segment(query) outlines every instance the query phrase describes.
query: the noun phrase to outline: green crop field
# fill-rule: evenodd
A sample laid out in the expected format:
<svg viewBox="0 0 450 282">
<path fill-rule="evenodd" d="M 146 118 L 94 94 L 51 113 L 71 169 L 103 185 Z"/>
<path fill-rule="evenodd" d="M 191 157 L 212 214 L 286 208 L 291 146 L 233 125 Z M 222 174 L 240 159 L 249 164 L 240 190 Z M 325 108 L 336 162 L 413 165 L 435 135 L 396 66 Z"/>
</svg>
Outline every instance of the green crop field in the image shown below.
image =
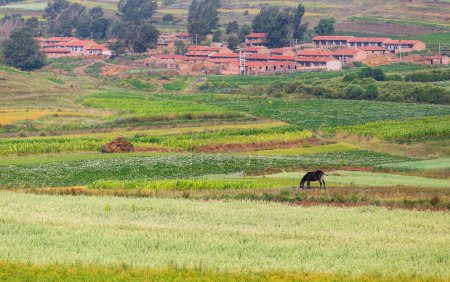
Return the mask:
<svg viewBox="0 0 450 282">
<path fill-rule="evenodd" d="M 443 115 L 448 115 L 450 108 L 449 106 L 434 105 L 424 105 L 368 101 L 328 100 L 296 100 L 277 98 L 254 98 L 238 96 L 216 95 L 171 95 L 170 98 L 182 101 L 194 100 L 200 102 L 217 105 L 235 111 L 248 113 L 263 118 L 269 118 L 303 126 L 308 129 L 317 129 L 337 126 L 350 125 L 381 120 L 401 120 L 414 117 L 421 117 Z"/>
<path fill-rule="evenodd" d="M 376 166 L 377 168 L 382 169 L 387 169 L 403 171 L 429 170 L 450 170 L 450 158 L 443 158 L 441 159 L 437 159 L 417 161 L 407 162 L 388 164 Z"/>
<path fill-rule="evenodd" d="M 449 137 L 450 129 L 450 116 L 443 116 L 441 117 L 429 117 L 421 119 L 398 121 L 381 121 L 369 123 L 361 125 L 341 127 L 336 127 L 330 130 L 332 132 L 341 132 L 378 138 L 391 141 L 398 141 L 416 139 Z"/>
<path fill-rule="evenodd" d="M 243 272 L 274 271 L 324 273 L 335 273 L 339 275 L 377 275 L 380 279 L 394 276 L 419 277 L 423 279 L 444 279 L 450 275 L 448 268 L 449 260 L 447 247 L 450 243 L 448 220 L 448 214 L 441 213 L 393 210 L 371 207 L 351 208 L 347 209 L 324 207 L 301 208 L 279 204 L 236 201 L 222 202 L 199 202 L 188 200 L 164 199 L 139 199 L 104 197 L 43 196 L 1 192 L 0 211 L 2 222 L 1 240 L 9 243 L 1 245 L 0 260 L 22 263 L 51 264 L 91 266 L 115 266 L 161 268 L 169 266 L 179 268 L 193 268 L 208 271 Z"/>
<path fill-rule="evenodd" d="M 271 157 L 215 155 L 209 154 L 175 154 L 167 156 L 132 156 L 126 157 L 89 159 L 81 161 L 56 162 L 43 164 L 0 166 L 0 187 L 20 188 L 25 187 L 48 187 L 85 185 L 98 180 L 143 179 L 184 178 L 212 174 L 243 172 L 250 174 L 259 173 L 271 170 L 280 170 L 316 167 L 363 166 L 370 166 L 385 163 L 405 161 L 406 158 L 365 151 L 351 151 L 347 152 L 324 154 L 316 154 L 293 157 Z"/>
</svg>

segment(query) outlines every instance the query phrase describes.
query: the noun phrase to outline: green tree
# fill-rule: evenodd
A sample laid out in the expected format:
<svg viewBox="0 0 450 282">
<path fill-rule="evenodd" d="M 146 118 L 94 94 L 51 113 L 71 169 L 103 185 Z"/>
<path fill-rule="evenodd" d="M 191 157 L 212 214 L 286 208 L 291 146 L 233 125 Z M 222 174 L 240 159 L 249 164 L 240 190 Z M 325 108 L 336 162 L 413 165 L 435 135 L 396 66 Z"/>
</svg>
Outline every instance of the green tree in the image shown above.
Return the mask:
<svg viewBox="0 0 450 282">
<path fill-rule="evenodd" d="M 334 18 L 329 18 L 327 19 L 321 19 L 316 27 L 314 27 L 314 30 L 317 35 L 333 35 L 335 30 L 334 25 L 336 22 Z"/>
<path fill-rule="evenodd" d="M 219 21 L 218 9 L 221 5 L 220 0 L 193 0 L 189 6 L 188 21 L 188 30 L 190 35 L 193 36 L 197 35 L 201 40 L 214 29 L 216 29 Z"/>
<path fill-rule="evenodd" d="M 165 14 L 162 18 L 163 22 L 167 23 L 171 23 L 174 19 L 174 16 L 171 14 Z"/>
<path fill-rule="evenodd" d="M 133 22 L 122 22 L 114 26 L 114 32 L 120 39 L 124 40 L 129 49 L 135 52 L 141 53 L 147 51 L 147 49 L 151 49 L 156 48 L 157 44 L 157 40 L 160 33 L 155 27 L 147 23 L 145 24 L 137 24 Z"/>
<path fill-rule="evenodd" d="M 239 42 L 244 42 L 245 40 L 245 36 L 251 33 L 252 33 L 252 27 L 250 25 L 246 24 L 245 24 L 241 26 L 239 30 Z"/>
<path fill-rule="evenodd" d="M 72 31 L 77 24 L 79 17 L 85 12 L 86 8 L 78 3 L 71 3 L 65 0 L 55 0 L 48 3 L 44 11 L 43 17 L 47 19 L 48 31 L 51 35 L 52 34 L 59 36 L 72 36 Z"/>
<path fill-rule="evenodd" d="M 305 7 L 301 4 L 299 4 L 295 12 L 295 14 L 293 18 L 293 38 L 298 41 L 302 40 L 306 31 L 308 27 L 308 23 L 306 23 L 302 24 L 302 20 L 305 13 Z"/>
<path fill-rule="evenodd" d="M 108 44 L 108 49 L 110 49 L 112 53 L 112 56 L 110 57 L 118 57 L 125 53 L 126 51 L 126 45 L 124 41 L 120 40 L 119 41 L 112 43 Z"/>
<path fill-rule="evenodd" d="M 239 39 L 234 35 L 229 35 L 227 41 L 228 48 L 232 50 L 236 49 L 236 47 L 237 47 L 239 43 Z"/>
<path fill-rule="evenodd" d="M 133 22 L 137 24 L 141 24 L 149 20 L 155 13 L 158 6 L 156 0 L 120 0 L 118 4 L 118 9 L 123 21 L 129 21 Z"/>
<path fill-rule="evenodd" d="M 221 41 L 222 37 L 221 39 L 222 34 L 220 30 L 218 28 L 215 32 L 214 30 L 212 41 L 215 42 L 221 42 Z"/>
<path fill-rule="evenodd" d="M 361 79 L 364 78 L 372 78 L 378 81 L 382 81 L 386 80 L 386 76 L 383 70 L 379 68 L 376 68 L 367 67 L 363 68 L 358 71 L 358 75 Z"/>
<path fill-rule="evenodd" d="M 40 50 L 40 48 L 37 43 L 34 39 L 32 30 L 29 28 L 24 28 L 20 29 L 17 29 L 13 31 L 9 39 L 4 41 L 2 45 L 3 49 L 4 60 L 5 64 L 24 70 L 32 70 L 41 68 L 45 63 L 45 56 Z"/>
<path fill-rule="evenodd" d="M 186 46 L 184 42 L 181 40 L 176 40 L 174 43 L 175 50 L 175 54 L 182 55 L 184 55 L 185 54 L 187 50 L 186 51 Z"/>
<path fill-rule="evenodd" d="M 234 34 L 232 33 L 237 34 L 239 31 L 239 23 L 238 25 L 237 21 L 232 21 L 227 24 L 226 30 L 226 34 Z"/>
<path fill-rule="evenodd" d="M 273 6 L 268 8 L 263 8 L 260 12 L 254 19 L 252 23 L 252 27 L 254 32 L 261 33 L 266 33 L 268 34 L 266 43 L 268 47 L 273 48 L 281 47 L 285 46 L 288 42 L 290 20 L 289 10 L 281 10 L 277 7 Z"/>
</svg>

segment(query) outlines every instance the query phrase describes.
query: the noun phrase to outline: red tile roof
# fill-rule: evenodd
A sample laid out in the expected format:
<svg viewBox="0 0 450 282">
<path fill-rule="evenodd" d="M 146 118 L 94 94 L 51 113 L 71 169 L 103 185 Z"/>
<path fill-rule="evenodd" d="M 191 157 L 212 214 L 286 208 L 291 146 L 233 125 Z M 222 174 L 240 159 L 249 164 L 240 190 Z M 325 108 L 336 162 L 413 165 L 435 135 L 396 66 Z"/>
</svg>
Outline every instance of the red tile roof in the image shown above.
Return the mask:
<svg viewBox="0 0 450 282">
<path fill-rule="evenodd" d="M 295 61 L 302 62 L 323 62 L 334 61 L 335 59 L 331 57 L 308 57 L 304 56 L 306 57 L 300 57 Z"/>
<path fill-rule="evenodd" d="M 359 52 L 361 52 L 361 50 L 355 49 L 338 49 L 332 54 L 335 56 L 353 56 Z"/>
<path fill-rule="evenodd" d="M 297 63 L 291 62 L 247 62 L 246 61 L 245 66 L 250 67 L 255 67 L 272 66 L 277 66 L 292 65 Z"/>
<path fill-rule="evenodd" d="M 267 47 L 263 46 L 254 46 L 252 47 L 246 47 L 244 50 L 247 52 L 256 52 L 262 49 L 267 49 Z"/>
<path fill-rule="evenodd" d="M 67 54 L 72 52 L 68 49 L 62 48 L 46 48 L 42 50 L 45 53 L 60 53 Z"/>
<path fill-rule="evenodd" d="M 313 38 L 313 41 L 317 41 L 321 40 L 326 41 L 336 40 L 341 41 L 347 41 L 355 37 L 352 36 L 317 36 Z"/>
<path fill-rule="evenodd" d="M 303 50 L 298 53 L 299 56 L 315 57 L 328 56 L 332 56 L 333 54 L 334 53 L 330 51 L 312 50 Z"/>
<path fill-rule="evenodd" d="M 218 52 L 221 48 L 219 47 L 203 46 L 196 46 L 192 45 L 194 46 L 190 46 L 186 49 L 189 51 L 214 51 Z"/>
<path fill-rule="evenodd" d="M 266 38 L 268 34 L 266 33 L 251 33 L 247 35 L 246 34 L 245 38 Z"/>
<path fill-rule="evenodd" d="M 418 40 L 386 40 L 388 41 L 384 42 L 385 44 L 392 45 L 409 44 L 407 45 L 411 44 L 413 45 L 419 42 Z"/>
<path fill-rule="evenodd" d="M 217 64 L 226 63 L 233 63 L 237 62 L 239 63 L 238 59 L 228 58 L 220 58 L 216 59 L 214 58 L 210 58 L 206 60 Z"/>
<path fill-rule="evenodd" d="M 103 51 L 108 50 L 104 45 L 99 44 L 97 45 L 92 46 L 88 48 L 86 49 L 88 50 L 99 50 Z"/>
<path fill-rule="evenodd" d="M 272 60 L 276 60 L 289 61 L 295 61 L 297 57 L 295 56 L 289 56 L 277 55 L 273 55 L 268 59 Z"/>
<path fill-rule="evenodd" d="M 365 46 L 363 47 L 359 47 L 357 48 L 365 51 L 387 51 L 387 49 L 383 47 L 375 46 Z"/>
<path fill-rule="evenodd" d="M 267 54 L 255 54 L 249 53 L 251 54 L 245 54 L 245 59 L 248 59 L 253 60 L 251 59 L 258 60 L 268 60 L 270 56 Z"/>
<path fill-rule="evenodd" d="M 77 40 L 77 38 L 73 37 L 51 37 L 43 40 L 46 41 L 54 41 L 63 42 L 67 42 L 75 40 Z"/>
<path fill-rule="evenodd" d="M 185 32 L 181 33 L 176 34 L 176 37 L 189 37 L 189 33 Z"/>
<path fill-rule="evenodd" d="M 174 59 L 186 60 L 190 59 L 185 56 L 181 55 L 170 54 L 168 55 L 158 55 L 154 56 L 155 58 L 160 59 Z"/>
<path fill-rule="evenodd" d="M 214 53 L 216 54 L 212 54 L 208 57 L 213 58 L 238 58 L 239 56 L 238 54 L 234 53 Z"/>
<path fill-rule="evenodd" d="M 207 57 L 213 53 L 210 51 L 191 51 L 186 53 L 185 52 L 185 56 L 189 56 L 202 57 Z"/>
<path fill-rule="evenodd" d="M 390 38 L 370 38 L 372 37 L 365 38 L 355 37 L 353 38 L 348 40 L 348 42 L 353 43 L 363 42 L 364 43 L 382 43 L 388 40 L 390 40 Z"/>
</svg>

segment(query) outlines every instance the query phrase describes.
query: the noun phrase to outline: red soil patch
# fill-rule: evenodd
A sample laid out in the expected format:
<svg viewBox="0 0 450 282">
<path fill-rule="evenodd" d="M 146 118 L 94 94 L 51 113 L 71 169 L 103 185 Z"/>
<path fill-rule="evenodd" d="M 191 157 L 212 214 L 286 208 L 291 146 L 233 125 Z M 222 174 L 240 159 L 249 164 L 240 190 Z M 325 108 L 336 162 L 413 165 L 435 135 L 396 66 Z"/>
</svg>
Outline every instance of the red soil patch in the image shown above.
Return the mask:
<svg viewBox="0 0 450 282">
<path fill-rule="evenodd" d="M 135 152 L 182 152 L 181 150 L 169 149 L 170 148 L 153 147 L 140 147 L 135 149 Z"/>
</svg>

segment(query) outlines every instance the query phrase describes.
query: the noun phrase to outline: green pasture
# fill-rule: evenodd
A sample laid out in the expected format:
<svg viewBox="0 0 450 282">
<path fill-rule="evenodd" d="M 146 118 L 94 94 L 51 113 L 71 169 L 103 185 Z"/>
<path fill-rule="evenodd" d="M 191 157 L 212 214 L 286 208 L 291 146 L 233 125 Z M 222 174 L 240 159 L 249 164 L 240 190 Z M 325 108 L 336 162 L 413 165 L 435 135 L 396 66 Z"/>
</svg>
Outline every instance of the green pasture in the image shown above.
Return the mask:
<svg viewBox="0 0 450 282">
<path fill-rule="evenodd" d="M 409 276 L 427 279 L 445 279 L 450 275 L 448 249 L 450 243 L 448 219 L 448 214 L 443 212 L 422 212 L 371 207 L 348 208 L 316 207 L 304 208 L 273 203 L 261 203 L 242 201 L 197 201 L 177 199 L 65 196 L 52 196 L 1 192 L 0 203 L 0 241 L 9 243 L 0 245 L 0 260 L 9 262 L 46 265 L 50 264 L 109 267 L 154 268 L 172 267 L 210 271 L 241 272 L 275 271 L 294 272 L 330 273 L 340 275 L 376 275 L 381 279 L 393 276 Z"/>
</svg>

